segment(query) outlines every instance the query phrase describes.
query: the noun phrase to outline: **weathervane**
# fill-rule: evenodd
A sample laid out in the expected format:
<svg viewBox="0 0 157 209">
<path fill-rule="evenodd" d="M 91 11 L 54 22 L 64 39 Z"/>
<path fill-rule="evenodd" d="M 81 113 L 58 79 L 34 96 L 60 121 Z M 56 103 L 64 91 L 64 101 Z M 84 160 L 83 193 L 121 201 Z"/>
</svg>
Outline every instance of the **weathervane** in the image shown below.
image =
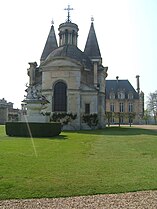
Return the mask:
<svg viewBox="0 0 157 209">
<path fill-rule="evenodd" d="M 67 22 L 71 22 L 70 19 L 70 10 L 73 10 L 73 8 L 70 8 L 70 5 L 68 5 L 68 8 L 63 9 L 68 11 L 68 14 L 67 19 L 68 17 Z"/>
</svg>

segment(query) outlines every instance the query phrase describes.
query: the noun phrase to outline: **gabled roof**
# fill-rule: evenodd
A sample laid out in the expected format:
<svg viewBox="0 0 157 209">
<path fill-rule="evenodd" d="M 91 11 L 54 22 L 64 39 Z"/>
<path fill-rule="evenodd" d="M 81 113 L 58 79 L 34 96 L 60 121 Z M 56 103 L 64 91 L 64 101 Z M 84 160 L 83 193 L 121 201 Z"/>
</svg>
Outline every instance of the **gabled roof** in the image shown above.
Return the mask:
<svg viewBox="0 0 157 209">
<path fill-rule="evenodd" d="M 138 94 L 135 90 L 131 84 L 128 80 L 106 80 L 106 98 L 109 99 L 109 96 L 110 92 L 114 92 L 117 99 L 117 93 L 120 91 L 124 91 L 124 92 L 126 96 L 127 99 L 128 92 L 129 93 L 133 93 L 134 99 L 139 99 L 139 95 Z"/>
<path fill-rule="evenodd" d="M 54 29 L 54 26 L 52 25 L 47 39 L 44 49 L 41 56 L 40 61 L 44 61 L 51 52 L 58 47 L 57 41 Z"/>
<path fill-rule="evenodd" d="M 84 51 L 92 60 L 92 58 L 95 59 L 101 59 L 101 55 L 97 39 L 95 31 L 93 22 L 92 21 L 88 36 L 85 47 Z"/>
</svg>

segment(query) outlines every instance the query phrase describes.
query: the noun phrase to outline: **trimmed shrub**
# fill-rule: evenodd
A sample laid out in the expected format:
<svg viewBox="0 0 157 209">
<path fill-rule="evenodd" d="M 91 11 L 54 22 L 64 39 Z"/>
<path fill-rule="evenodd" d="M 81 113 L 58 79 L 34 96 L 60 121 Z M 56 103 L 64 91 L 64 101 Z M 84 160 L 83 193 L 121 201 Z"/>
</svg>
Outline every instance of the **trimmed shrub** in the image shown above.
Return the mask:
<svg viewBox="0 0 157 209">
<path fill-rule="evenodd" d="M 5 129 L 8 136 L 28 137 L 50 137 L 58 135 L 61 133 L 61 123 L 43 123 L 27 122 L 29 123 L 21 122 L 6 122 Z"/>
<path fill-rule="evenodd" d="M 98 115 L 95 113 L 91 114 L 84 114 L 83 116 L 83 120 L 86 124 L 87 123 L 90 128 L 95 128 L 97 126 L 98 122 Z"/>
</svg>

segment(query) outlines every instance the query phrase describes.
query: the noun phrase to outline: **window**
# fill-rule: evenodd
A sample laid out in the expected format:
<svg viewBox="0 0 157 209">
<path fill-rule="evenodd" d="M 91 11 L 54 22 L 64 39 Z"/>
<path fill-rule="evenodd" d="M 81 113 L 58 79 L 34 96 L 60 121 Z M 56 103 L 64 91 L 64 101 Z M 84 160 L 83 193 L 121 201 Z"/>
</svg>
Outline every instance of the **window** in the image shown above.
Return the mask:
<svg viewBox="0 0 157 209">
<path fill-rule="evenodd" d="M 128 95 L 128 99 L 133 99 L 133 93 L 129 93 Z"/>
<path fill-rule="evenodd" d="M 54 87 L 54 99 L 53 110 L 56 111 L 66 112 L 67 110 L 66 111 L 67 107 L 67 95 L 66 97 L 67 91 L 67 87 L 65 83 L 61 82 L 57 82 Z"/>
<path fill-rule="evenodd" d="M 85 104 L 85 114 L 90 114 L 90 104 Z"/>
<path fill-rule="evenodd" d="M 124 116 L 120 117 L 120 124 L 123 124 L 124 122 L 124 118 L 122 117 Z"/>
<path fill-rule="evenodd" d="M 128 112 L 133 112 L 133 104 L 131 103 L 129 103 L 128 110 Z"/>
<path fill-rule="evenodd" d="M 124 112 L 124 104 L 123 103 L 119 103 L 119 110 L 120 112 Z"/>
<path fill-rule="evenodd" d="M 111 92 L 109 97 L 111 98 L 109 99 L 115 99 L 115 93 Z"/>
<path fill-rule="evenodd" d="M 118 92 L 118 99 L 125 99 L 125 95 L 124 92 Z"/>
<path fill-rule="evenodd" d="M 110 105 L 110 112 L 114 112 L 114 104 L 112 102 Z"/>
</svg>

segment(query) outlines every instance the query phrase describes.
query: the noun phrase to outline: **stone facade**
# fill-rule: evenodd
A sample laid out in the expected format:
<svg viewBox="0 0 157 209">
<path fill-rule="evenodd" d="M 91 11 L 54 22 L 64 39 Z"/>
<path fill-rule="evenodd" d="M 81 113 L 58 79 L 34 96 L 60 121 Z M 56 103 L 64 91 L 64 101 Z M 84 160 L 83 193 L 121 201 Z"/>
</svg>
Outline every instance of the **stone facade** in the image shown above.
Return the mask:
<svg viewBox="0 0 157 209">
<path fill-rule="evenodd" d="M 3 98 L 1 99 L 0 100 L 0 124 L 5 124 L 6 121 L 18 121 L 20 118 L 20 114 L 21 114 L 19 109 L 14 109 L 13 107 L 13 103 L 9 102 Z"/>
<path fill-rule="evenodd" d="M 77 130 L 89 128 L 82 119 L 84 114 L 97 114 L 98 120 L 97 128 L 105 128 L 105 80 L 107 76 L 107 67 L 102 66 L 102 60 L 96 35 L 93 20 L 91 23 L 90 29 L 84 51 L 81 51 L 77 46 L 78 31 L 79 27 L 68 18 L 67 21 L 59 25 L 59 47 L 58 45 L 53 25 L 52 25 L 43 51 L 41 57 L 39 66 L 35 63 L 30 63 L 30 68 L 28 69 L 29 81 L 31 88 L 35 88 L 49 102 L 45 110 L 45 113 L 63 112 L 77 114 L 77 118 L 63 128 Z M 28 99 L 28 91 L 26 90 Z"/>
</svg>

